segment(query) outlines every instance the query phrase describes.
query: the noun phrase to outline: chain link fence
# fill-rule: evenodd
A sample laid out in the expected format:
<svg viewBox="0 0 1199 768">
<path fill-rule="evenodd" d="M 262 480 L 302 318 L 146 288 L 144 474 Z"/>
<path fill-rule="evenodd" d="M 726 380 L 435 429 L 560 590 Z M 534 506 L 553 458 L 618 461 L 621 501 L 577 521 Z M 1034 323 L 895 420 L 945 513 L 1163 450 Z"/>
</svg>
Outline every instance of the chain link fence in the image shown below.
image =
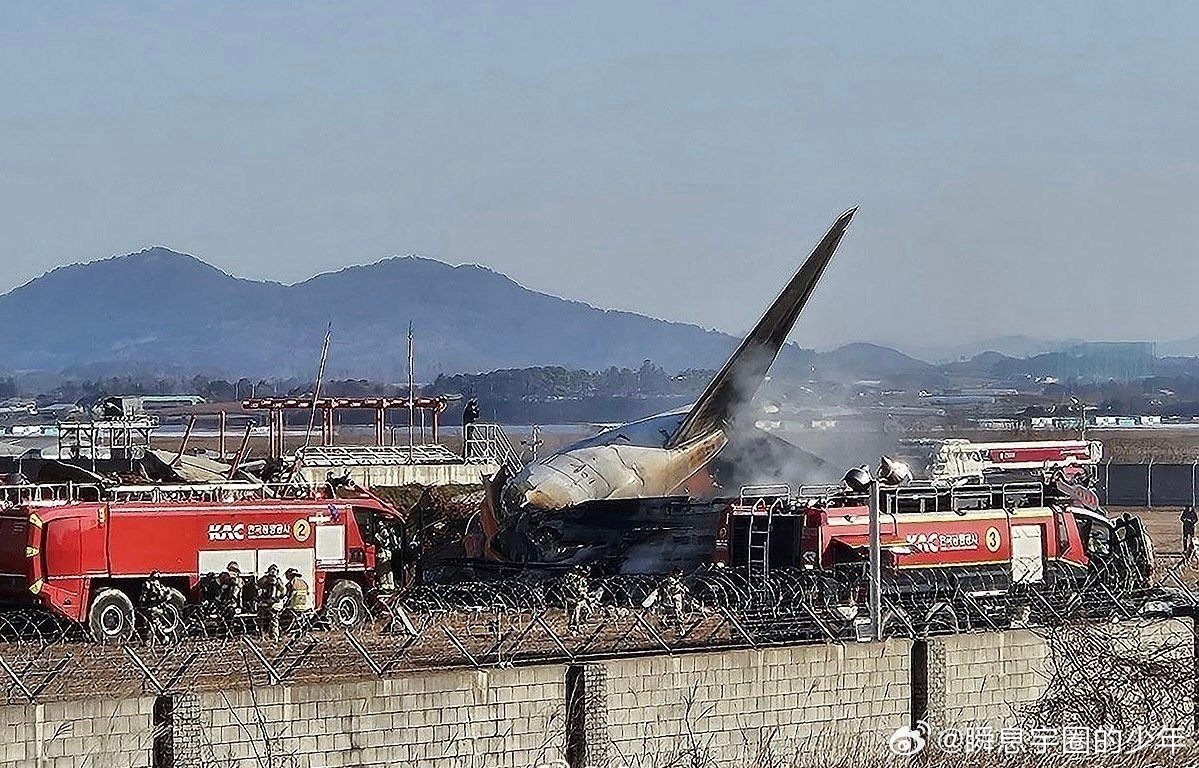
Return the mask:
<svg viewBox="0 0 1199 768">
<path fill-rule="evenodd" d="M 0 612 L 0 683 L 5 703 L 39 702 L 101 694 L 108 697 L 220 689 L 232 686 L 331 681 L 393 676 L 411 668 L 476 668 L 551 661 L 570 663 L 613 656 L 756 647 L 778 644 L 851 642 L 865 638 L 868 626 L 861 579 L 833 582 L 817 571 L 776 571 L 752 578 L 737 572 L 713 569 L 685 577 L 627 576 L 592 578 L 574 573 L 562 578 L 425 585 L 375 602 L 367 620 L 351 630 L 334 629 L 321 615 L 283 616 L 281 636 L 264 634 L 253 619 L 224 620 L 188 613 L 181 630 L 166 636 L 153 630 L 154 616 L 139 615 L 137 636 L 119 645 L 98 644 L 82 626 L 33 609 Z M 964 583 L 953 575 L 885 575 L 882 630 L 885 636 L 919 638 L 937 634 L 1023 627 L 1061 627 L 1191 612 L 1199 597 L 1178 562 L 1161 563 L 1155 586 L 1135 586 L 1131 568 L 1091 573 L 1083 583 L 1052 578 L 1038 584 L 1014 584 L 998 576 L 992 584 Z"/>
<path fill-rule="evenodd" d="M 1102 503 L 1109 506 L 1157 506 L 1178 507 L 1195 504 L 1199 493 L 1199 463 L 1182 464 L 1172 463 L 1122 464 L 1107 462 L 1097 466 L 1097 488 Z"/>
</svg>

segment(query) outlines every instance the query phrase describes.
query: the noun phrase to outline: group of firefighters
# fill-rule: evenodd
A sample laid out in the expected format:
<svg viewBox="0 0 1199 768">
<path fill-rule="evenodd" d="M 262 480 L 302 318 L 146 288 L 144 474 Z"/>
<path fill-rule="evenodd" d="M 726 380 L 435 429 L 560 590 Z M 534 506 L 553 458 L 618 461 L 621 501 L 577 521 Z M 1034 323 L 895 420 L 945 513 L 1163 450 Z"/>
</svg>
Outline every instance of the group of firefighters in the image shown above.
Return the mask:
<svg viewBox="0 0 1199 768">
<path fill-rule="evenodd" d="M 314 611 L 310 587 L 299 570 L 289 567 L 280 579 L 278 566 L 272 563 L 263 575 L 256 580 L 250 598 L 263 637 L 278 640 L 281 633 L 282 617 L 286 613 L 290 619 L 288 628 L 302 628 L 309 624 Z M 202 578 L 199 585 L 202 609 L 206 615 L 234 618 L 247 613 L 246 588 L 250 581 L 242 575 L 237 563 L 231 560 L 222 574 L 208 573 Z M 159 571 L 150 574 L 141 591 L 139 605 L 149 621 L 151 640 L 168 638 L 173 628 L 183 618 L 177 615 L 178 608 L 172 604 L 172 590 L 162 583 Z"/>
<path fill-rule="evenodd" d="M 591 588 L 589 568 L 583 564 L 571 569 L 564 578 L 564 598 L 568 627 L 572 632 L 578 629 L 600 605 L 601 598 L 599 591 Z M 688 594 L 681 568 L 676 567 L 643 602 L 643 607 L 649 608 L 660 602 L 664 609 L 664 619 L 680 635 L 685 634 L 688 611 Z"/>
</svg>

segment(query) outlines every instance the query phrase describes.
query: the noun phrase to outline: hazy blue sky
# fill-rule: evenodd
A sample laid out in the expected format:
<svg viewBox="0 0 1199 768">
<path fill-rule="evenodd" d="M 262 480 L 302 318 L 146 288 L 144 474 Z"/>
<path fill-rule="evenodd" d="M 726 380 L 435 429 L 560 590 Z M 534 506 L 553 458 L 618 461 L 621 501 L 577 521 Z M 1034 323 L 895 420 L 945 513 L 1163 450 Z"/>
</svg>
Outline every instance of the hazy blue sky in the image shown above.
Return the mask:
<svg viewBox="0 0 1199 768">
<path fill-rule="evenodd" d="M 234 274 L 289 282 L 344 265 L 407 253 L 488 265 L 537 290 L 735 331 L 747 327 L 840 210 L 861 204 L 857 221 L 794 338 L 817 347 L 857 339 L 936 344 L 1010 333 L 1063 337 L 1175 339 L 1199 333 L 1195 297 L 1199 217 L 1199 7 L 1192 4 L 897 4 L 394 3 L 5 4 L 0 22 L 0 291 L 53 267 L 159 244 L 190 252 Z"/>
</svg>

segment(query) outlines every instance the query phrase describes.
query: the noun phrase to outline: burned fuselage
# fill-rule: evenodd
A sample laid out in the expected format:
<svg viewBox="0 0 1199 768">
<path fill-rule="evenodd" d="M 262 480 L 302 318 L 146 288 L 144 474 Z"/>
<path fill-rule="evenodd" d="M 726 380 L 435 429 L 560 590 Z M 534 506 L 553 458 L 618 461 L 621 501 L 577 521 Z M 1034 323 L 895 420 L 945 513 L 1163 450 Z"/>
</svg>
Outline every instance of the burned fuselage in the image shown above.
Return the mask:
<svg viewBox="0 0 1199 768">
<path fill-rule="evenodd" d="M 734 416 L 755 396 L 839 244 L 856 210 L 852 209 L 840 216 L 691 407 L 655 416 L 606 431 L 520 469 L 509 477 L 505 472 L 490 481 L 482 518 L 482 554 L 497 560 L 556 561 L 577 556 L 585 547 L 611 546 L 613 538 L 624 541 L 621 531 L 642 529 L 641 513 L 655 505 L 625 503 L 640 500 L 664 499 L 683 492 L 684 484 L 712 461 L 729 442 Z M 567 539 L 589 539 L 575 548 L 564 544 Z M 598 523 L 609 512 L 613 519 Z"/>
</svg>

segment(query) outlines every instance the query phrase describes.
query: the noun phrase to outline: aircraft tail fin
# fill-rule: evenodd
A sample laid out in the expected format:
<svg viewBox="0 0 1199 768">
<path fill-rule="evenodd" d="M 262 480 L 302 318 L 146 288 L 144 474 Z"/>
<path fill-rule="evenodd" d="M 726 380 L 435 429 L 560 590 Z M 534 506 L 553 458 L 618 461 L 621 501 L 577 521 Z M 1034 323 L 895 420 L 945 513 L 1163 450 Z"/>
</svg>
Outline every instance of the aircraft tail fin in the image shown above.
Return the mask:
<svg viewBox="0 0 1199 768">
<path fill-rule="evenodd" d="M 668 441 L 666 447 L 674 449 L 727 424 L 733 409 L 751 399 L 757 392 L 797 319 L 837 248 L 857 209 L 856 206 L 839 217 L 780 294 L 707 387 L 688 415 Z"/>
</svg>

